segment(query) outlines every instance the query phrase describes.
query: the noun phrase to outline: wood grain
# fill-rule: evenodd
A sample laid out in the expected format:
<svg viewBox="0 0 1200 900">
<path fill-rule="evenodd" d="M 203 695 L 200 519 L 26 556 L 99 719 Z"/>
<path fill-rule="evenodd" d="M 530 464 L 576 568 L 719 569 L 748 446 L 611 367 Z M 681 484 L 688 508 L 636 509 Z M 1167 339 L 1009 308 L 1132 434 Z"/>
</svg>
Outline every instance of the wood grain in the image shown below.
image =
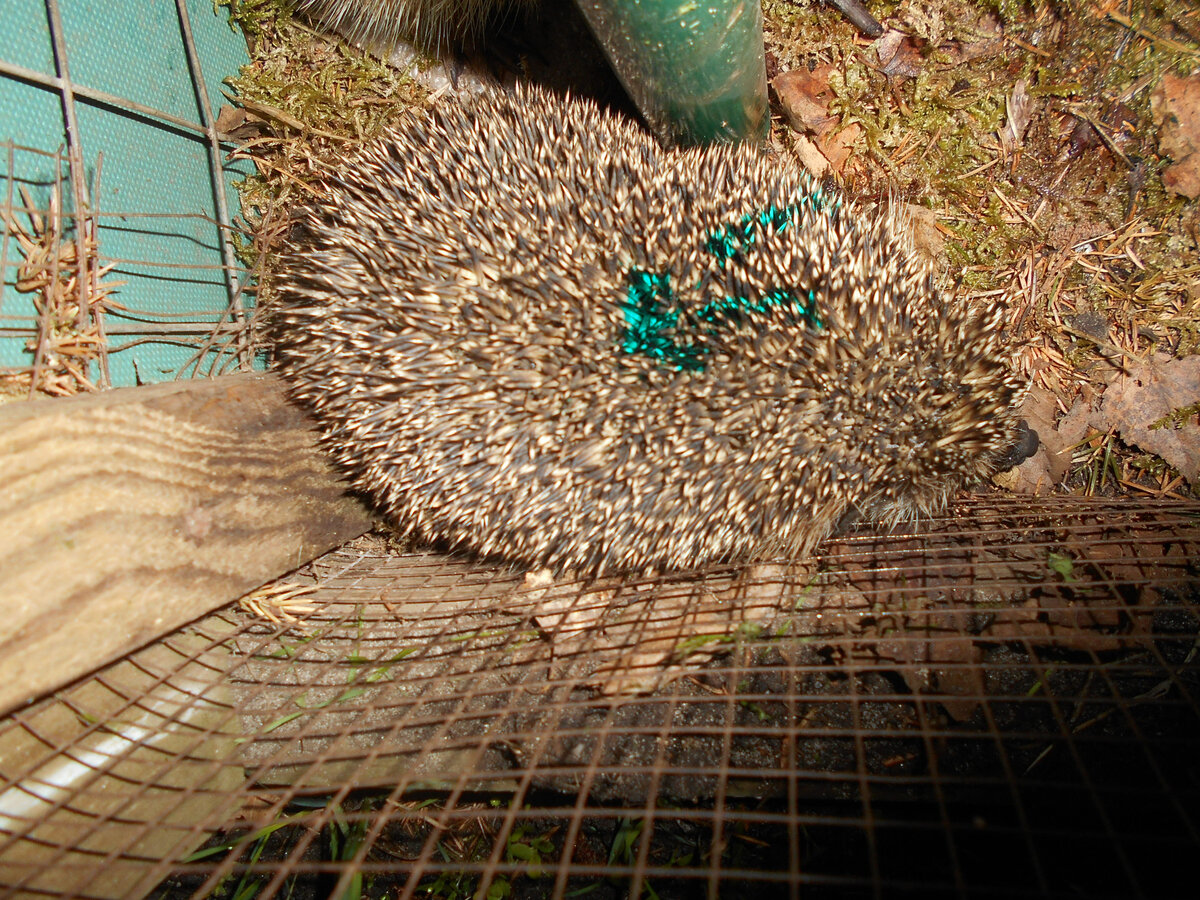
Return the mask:
<svg viewBox="0 0 1200 900">
<path fill-rule="evenodd" d="M 372 518 L 359 501 L 349 495 L 319 449 L 309 420 L 286 401 L 281 382 L 273 375 L 239 375 L 118 390 L 77 398 L 11 404 L 0 409 L 0 714 L 63 685 L 234 599 L 369 529 Z"/>
</svg>

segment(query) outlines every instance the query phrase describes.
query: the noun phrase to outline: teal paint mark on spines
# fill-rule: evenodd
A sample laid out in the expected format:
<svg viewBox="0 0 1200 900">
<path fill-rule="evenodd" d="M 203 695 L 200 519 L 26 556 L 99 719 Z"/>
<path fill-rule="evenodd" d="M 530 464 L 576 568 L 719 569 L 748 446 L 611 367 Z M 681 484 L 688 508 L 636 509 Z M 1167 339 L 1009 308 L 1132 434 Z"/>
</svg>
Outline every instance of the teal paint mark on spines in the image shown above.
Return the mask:
<svg viewBox="0 0 1200 900">
<path fill-rule="evenodd" d="M 772 205 L 763 210 L 743 216 L 736 224 L 724 226 L 710 233 L 704 246 L 716 259 L 723 269 L 727 260 L 746 251 L 756 243 L 759 233 L 771 230 L 778 234 L 784 230 L 806 211 L 821 211 L 831 205 L 829 195 L 819 186 L 804 193 L 792 203 L 782 207 Z M 836 207 L 836 197 L 831 204 Z"/>
<path fill-rule="evenodd" d="M 693 313 L 684 311 L 670 284 L 670 274 L 658 274 L 639 269 L 630 269 L 627 301 L 623 306 L 625 325 L 620 345 L 622 352 L 655 360 L 677 371 L 704 372 L 710 349 L 689 339 L 688 333 L 714 337 L 745 322 L 748 316 L 757 315 L 765 316 L 780 312 L 791 314 L 793 320 L 817 331 L 823 330 L 823 322 L 817 310 L 815 291 L 809 290 L 803 298 L 793 291 L 780 289 L 772 291 L 757 299 L 730 296 L 709 302 Z"/>
<path fill-rule="evenodd" d="M 625 354 L 643 356 L 666 363 L 678 370 L 703 371 L 706 351 L 689 343 L 680 343 L 679 329 L 681 316 L 680 304 L 671 286 L 669 273 L 659 274 L 632 267 L 628 273 L 627 299 L 623 307 L 625 323 L 620 347 Z"/>
<path fill-rule="evenodd" d="M 669 273 L 656 273 L 632 266 L 627 272 L 627 294 L 623 309 L 625 323 L 620 342 L 621 351 L 630 355 L 639 355 L 662 362 L 678 371 L 704 371 L 710 350 L 688 336 L 717 336 L 724 330 L 738 327 L 753 315 L 764 316 L 779 312 L 792 315 L 794 321 L 820 332 L 824 326 L 813 289 L 802 293 L 786 288 L 769 289 L 762 297 L 730 296 L 709 302 L 694 312 L 684 309 L 671 283 Z M 817 212 L 838 206 L 838 199 L 817 186 L 801 194 L 794 203 L 784 206 L 771 206 L 744 216 L 737 222 L 710 232 L 703 247 L 714 256 L 723 270 L 727 260 L 743 253 L 757 242 L 760 234 L 771 231 L 777 234 L 792 225 L 807 212 Z"/>
<path fill-rule="evenodd" d="M 716 328 L 723 326 L 735 326 L 748 314 L 766 315 L 776 310 L 790 311 L 796 318 L 815 330 L 822 330 L 823 323 L 816 309 L 815 291 L 809 290 L 805 299 L 801 299 L 793 290 L 777 289 L 754 301 L 745 297 L 727 297 L 707 303 L 696 314 L 696 318 Z"/>
</svg>

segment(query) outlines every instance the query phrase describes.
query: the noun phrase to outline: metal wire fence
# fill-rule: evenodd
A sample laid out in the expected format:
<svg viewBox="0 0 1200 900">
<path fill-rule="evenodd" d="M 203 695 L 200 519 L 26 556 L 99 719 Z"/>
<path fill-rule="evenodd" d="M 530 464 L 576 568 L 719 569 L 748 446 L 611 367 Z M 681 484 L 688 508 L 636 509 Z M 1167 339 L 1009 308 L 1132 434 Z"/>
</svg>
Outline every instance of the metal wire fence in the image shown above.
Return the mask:
<svg viewBox="0 0 1200 900">
<path fill-rule="evenodd" d="M 595 583 L 549 582 L 437 555 L 393 552 L 385 538 L 369 536 L 317 560 L 287 579 L 299 587 L 246 599 L 0 723 L 0 880 L 5 896 L 474 896 L 1185 897 L 1189 862 L 1200 843 L 1200 733 L 1199 504 L 1055 500 L 1033 503 L 980 498 L 910 532 L 851 534 L 809 560 Z"/>
<path fill-rule="evenodd" d="M 239 38 L 205 1 L 179 0 L 171 7 L 121 2 L 99 9 L 55 0 L 19 0 L 6 14 L 6 26 L 0 38 L 0 368 L 11 389 L 56 394 L 253 366 L 246 270 L 236 256 L 232 182 L 249 171 L 245 163 L 230 163 L 215 123 L 220 78 L 233 73 L 246 54 Z"/>
</svg>

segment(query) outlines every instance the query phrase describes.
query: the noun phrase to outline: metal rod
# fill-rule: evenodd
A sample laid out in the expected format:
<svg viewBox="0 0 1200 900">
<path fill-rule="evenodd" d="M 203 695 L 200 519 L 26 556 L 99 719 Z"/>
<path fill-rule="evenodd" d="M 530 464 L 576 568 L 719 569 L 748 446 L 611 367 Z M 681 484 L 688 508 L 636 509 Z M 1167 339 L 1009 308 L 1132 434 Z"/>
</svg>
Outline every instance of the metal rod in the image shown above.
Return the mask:
<svg viewBox="0 0 1200 900">
<path fill-rule="evenodd" d="M 238 327 L 230 322 L 224 325 L 209 323 L 154 323 L 144 322 L 122 323 L 111 318 L 106 324 L 106 332 L 109 336 L 173 334 L 199 334 L 208 335 L 214 333 L 236 334 Z M 34 328 L 9 325 L 0 325 L 0 334 L 10 334 L 16 336 L 34 337 L 37 333 Z M 20 317 L 28 319 L 33 317 Z"/>
<path fill-rule="evenodd" d="M 176 0 L 176 4 L 193 84 L 198 95 L 198 105 L 201 119 L 208 139 L 209 161 L 217 218 L 222 225 L 231 222 L 227 205 L 220 144 L 212 117 L 208 93 L 198 55 L 196 51 L 185 0 Z M 222 226 L 218 232 L 220 241 L 229 306 L 237 325 L 244 327 L 246 318 L 241 286 L 233 274 L 236 268 L 236 258 L 227 231 Z M 238 351 L 239 361 L 246 370 L 251 369 L 252 357 L 248 340 L 243 334 L 238 341 Z"/>
<path fill-rule="evenodd" d="M 11 236 L 9 217 L 14 216 L 13 193 L 15 178 L 15 147 L 9 142 L 7 160 L 7 184 L 4 210 L 5 216 L 3 223 L 3 238 L 0 244 L 0 315 L 2 315 L 4 298 L 4 279 L 8 263 L 8 250 Z"/>
<path fill-rule="evenodd" d="M 99 225 L 99 209 L 101 194 L 101 177 L 103 162 L 102 150 L 97 156 L 92 193 L 93 201 L 88 223 L 88 227 L 92 236 L 97 258 L 89 268 L 91 297 L 100 297 L 99 270 L 100 270 L 98 233 Z M 112 386 L 108 356 L 109 348 L 107 340 L 103 302 L 97 302 L 93 310 L 93 316 L 99 341 L 100 388 L 108 388 Z"/>
<path fill-rule="evenodd" d="M 77 314 L 76 327 L 81 330 L 87 326 L 91 313 L 89 290 L 86 215 L 91 203 L 83 173 L 83 156 L 73 88 L 70 79 L 63 24 L 57 0 L 46 0 L 56 69 L 62 85 L 60 94 L 65 122 L 68 156 L 68 169 L 72 200 L 72 215 L 75 221 Z"/>
<path fill-rule="evenodd" d="M 106 104 L 133 113 L 156 119 L 202 136 L 207 136 L 207 131 L 204 126 L 187 120 L 158 109 L 141 104 L 134 101 L 81 85 L 72 84 L 71 88 L 75 96 L 93 102 Z M 0 74 L 56 90 L 61 92 L 64 88 L 63 79 L 0 60 Z"/>
<path fill-rule="evenodd" d="M 94 248 L 99 246 L 98 222 L 92 214 L 92 203 L 84 173 L 82 138 L 78 122 L 74 86 L 71 82 L 63 22 L 57 0 L 47 0 L 51 36 L 57 70 L 61 85 L 60 91 L 66 128 L 69 174 L 72 198 L 72 214 L 75 222 L 77 311 L 76 326 L 81 331 L 93 323 L 100 343 L 98 364 L 100 387 L 111 387 L 104 327 L 102 302 L 92 300 L 99 297 L 98 263 L 92 260 L 88 247 L 89 234 Z M 101 163 L 98 159 L 95 188 L 98 192 Z M 86 359 L 83 363 L 85 377 L 90 377 Z"/>
</svg>

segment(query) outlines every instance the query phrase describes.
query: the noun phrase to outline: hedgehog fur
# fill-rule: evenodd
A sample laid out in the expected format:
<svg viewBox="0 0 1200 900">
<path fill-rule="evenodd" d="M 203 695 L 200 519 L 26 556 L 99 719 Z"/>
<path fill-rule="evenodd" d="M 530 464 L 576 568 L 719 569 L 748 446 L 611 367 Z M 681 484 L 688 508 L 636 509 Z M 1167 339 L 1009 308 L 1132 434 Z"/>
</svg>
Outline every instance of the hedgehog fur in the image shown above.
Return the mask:
<svg viewBox="0 0 1200 900">
<path fill-rule="evenodd" d="M 887 523 L 938 512 L 961 486 L 990 472 L 1015 440 L 1014 404 L 1022 388 L 1007 363 L 1002 304 L 980 314 L 938 292 L 930 268 L 910 251 L 902 219 L 886 209 L 868 214 L 816 183 L 790 161 L 746 145 L 663 150 L 637 126 L 589 103 L 526 89 L 495 91 L 409 119 L 372 144 L 303 211 L 275 275 L 278 360 L 295 398 L 314 413 L 339 464 L 400 529 L 425 539 L 538 566 L 584 573 L 677 568 L 808 552 L 847 514 Z"/>
<path fill-rule="evenodd" d="M 352 41 L 376 47 L 392 47 L 402 41 L 411 42 L 428 50 L 443 51 L 455 46 L 467 45 L 476 40 L 488 25 L 519 10 L 532 8 L 538 0 L 300 0 L 298 10 Z"/>
</svg>

